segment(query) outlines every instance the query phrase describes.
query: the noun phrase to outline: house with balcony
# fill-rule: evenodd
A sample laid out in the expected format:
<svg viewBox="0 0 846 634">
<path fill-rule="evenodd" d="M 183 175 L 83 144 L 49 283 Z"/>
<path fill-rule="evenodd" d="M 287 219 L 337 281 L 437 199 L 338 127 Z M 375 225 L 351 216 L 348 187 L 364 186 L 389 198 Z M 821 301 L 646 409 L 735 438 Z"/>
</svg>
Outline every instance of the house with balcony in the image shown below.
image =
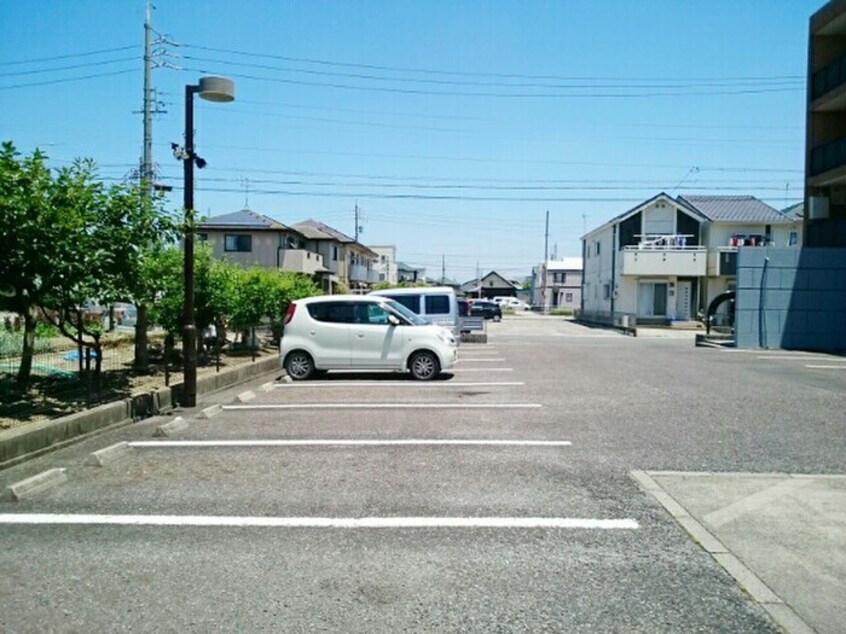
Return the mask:
<svg viewBox="0 0 846 634">
<path fill-rule="evenodd" d="M 316 244 L 297 230 L 266 216 L 245 208 L 239 211 L 212 217 L 198 224 L 197 233 L 198 240 L 205 242 L 210 246 L 214 259 L 226 259 L 244 266 L 256 266 L 295 272 L 313 276 L 318 280 L 328 273 Z"/>
<path fill-rule="evenodd" d="M 573 257 L 559 260 L 548 260 L 533 268 L 533 274 L 531 280 L 531 289 L 529 302 L 533 307 L 537 307 L 544 312 L 554 309 L 577 310 L 581 305 L 581 287 L 583 263 L 581 258 Z"/>
<path fill-rule="evenodd" d="M 846 247 L 846 124 L 846 11 L 846 0 L 830 0 L 810 18 L 808 57 L 808 90 L 806 114 L 805 210 L 806 230 L 805 247 Z"/>
<path fill-rule="evenodd" d="M 798 231 L 795 220 L 751 196 L 672 196 L 663 192 L 614 218 L 582 237 L 584 263 L 581 313 L 587 317 L 607 321 L 626 315 L 635 317 L 638 323 L 662 324 L 695 320 L 716 296 L 736 286 L 738 249 L 769 246 L 798 247 Z"/>
<path fill-rule="evenodd" d="M 317 249 L 323 258 L 326 267 L 329 271 L 329 287 L 326 292 L 335 293 L 345 287 L 349 292 L 363 291 L 379 281 L 379 275 L 377 264 L 379 258 L 378 254 L 368 247 L 358 242 L 353 238 L 334 228 L 321 222 L 310 219 L 293 225 L 294 229 L 300 232 L 317 245 Z"/>
</svg>

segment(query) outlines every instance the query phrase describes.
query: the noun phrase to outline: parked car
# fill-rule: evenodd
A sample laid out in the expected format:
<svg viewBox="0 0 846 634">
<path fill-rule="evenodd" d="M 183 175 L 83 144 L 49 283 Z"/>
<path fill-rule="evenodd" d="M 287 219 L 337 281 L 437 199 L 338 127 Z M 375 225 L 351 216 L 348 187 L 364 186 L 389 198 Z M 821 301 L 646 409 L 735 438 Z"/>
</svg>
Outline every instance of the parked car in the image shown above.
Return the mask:
<svg viewBox="0 0 846 634">
<path fill-rule="evenodd" d="M 492 301 L 480 300 L 474 300 L 470 306 L 470 316 L 480 316 L 486 319 L 490 319 L 496 322 L 501 321 L 502 315 L 502 311 L 500 306 Z"/>
<path fill-rule="evenodd" d="M 285 316 L 283 335 L 280 342 L 279 362 L 293 380 L 304 380 L 327 370 L 389 370 L 409 372 L 416 380 L 428 380 L 453 367 L 457 357 L 457 346 L 455 336 L 443 327 L 429 323 L 399 303 L 389 298 L 372 295 L 334 295 L 308 298 L 291 302 Z"/>
<path fill-rule="evenodd" d="M 531 310 L 531 306 L 524 302 L 515 298 L 510 298 L 508 301 L 501 303 L 501 307 L 507 307 L 512 309 L 516 311 L 527 311 Z"/>
<path fill-rule="evenodd" d="M 459 314 L 456 293 L 452 287 L 413 287 L 411 288 L 396 288 L 373 291 L 370 294 L 389 298 L 401 304 L 425 320 L 442 326 L 457 334 Z"/>
</svg>

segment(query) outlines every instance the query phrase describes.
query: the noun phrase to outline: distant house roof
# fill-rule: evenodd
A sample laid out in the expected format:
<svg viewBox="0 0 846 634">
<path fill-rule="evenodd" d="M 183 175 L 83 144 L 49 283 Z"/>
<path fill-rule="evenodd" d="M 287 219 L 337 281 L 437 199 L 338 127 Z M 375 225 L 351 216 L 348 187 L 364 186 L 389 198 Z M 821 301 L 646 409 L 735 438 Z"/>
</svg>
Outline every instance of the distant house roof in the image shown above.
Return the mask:
<svg viewBox="0 0 846 634">
<path fill-rule="evenodd" d="M 425 271 L 425 267 L 417 267 L 410 265 L 400 261 L 397 261 L 396 264 L 397 269 L 401 271 L 411 271 L 420 272 Z"/>
<path fill-rule="evenodd" d="M 793 221 L 799 221 L 804 220 L 804 202 L 800 202 L 781 210 L 781 213 L 785 215 L 789 219 Z"/>
<path fill-rule="evenodd" d="M 284 230 L 291 230 L 291 228 L 273 219 L 246 208 L 238 211 L 212 217 L 198 224 L 200 229 L 228 229 L 255 230 L 269 230 L 273 231 Z"/>
<path fill-rule="evenodd" d="M 485 288 L 499 288 L 520 289 L 520 285 L 514 282 L 509 280 L 495 271 L 491 271 L 480 279 L 478 278 L 473 279 L 461 284 L 460 289 L 465 292 L 474 291 L 479 289 L 480 284 Z M 486 281 L 493 277 L 497 283 L 485 286 L 484 283 Z"/>
<path fill-rule="evenodd" d="M 705 214 L 693 207 L 686 201 L 680 197 L 674 198 L 665 192 L 662 192 L 646 200 L 618 215 L 582 236 L 583 240 L 592 234 L 605 228 L 616 224 L 632 216 L 662 199 L 671 204 L 682 209 L 692 216 L 700 220 L 708 220 Z"/>
<path fill-rule="evenodd" d="M 312 239 L 333 239 L 342 243 L 353 243 L 357 241 L 355 239 L 321 222 L 310 219 L 293 225 L 297 228 L 304 227 L 308 227 L 315 229 L 325 235 L 322 237 L 316 237 Z"/>
<path fill-rule="evenodd" d="M 777 224 L 783 224 L 790 222 L 785 215 L 752 196 L 724 196 L 702 195 L 679 196 L 679 200 L 695 208 L 713 222 L 743 222 Z"/>
<path fill-rule="evenodd" d="M 547 271 L 559 271 L 576 270 L 581 271 L 583 268 L 583 260 L 579 257 L 571 257 L 558 260 L 549 260 L 547 263 Z"/>
</svg>

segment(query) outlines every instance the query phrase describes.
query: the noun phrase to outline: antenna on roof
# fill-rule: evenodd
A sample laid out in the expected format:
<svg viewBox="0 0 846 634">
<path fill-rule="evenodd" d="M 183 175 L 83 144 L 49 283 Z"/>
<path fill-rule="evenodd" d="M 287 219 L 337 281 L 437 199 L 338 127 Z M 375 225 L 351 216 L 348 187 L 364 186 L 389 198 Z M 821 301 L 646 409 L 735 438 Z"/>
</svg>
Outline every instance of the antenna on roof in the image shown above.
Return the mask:
<svg viewBox="0 0 846 634">
<path fill-rule="evenodd" d="M 244 178 L 243 181 L 244 182 L 245 198 L 244 208 L 249 210 L 249 178 Z"/>
</svg>

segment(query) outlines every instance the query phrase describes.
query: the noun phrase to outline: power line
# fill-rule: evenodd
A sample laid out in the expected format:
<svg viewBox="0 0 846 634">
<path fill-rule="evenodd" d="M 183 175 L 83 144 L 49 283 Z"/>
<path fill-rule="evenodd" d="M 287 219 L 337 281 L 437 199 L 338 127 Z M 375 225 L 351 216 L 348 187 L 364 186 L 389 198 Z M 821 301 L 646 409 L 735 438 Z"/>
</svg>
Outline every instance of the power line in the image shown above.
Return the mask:
<svg viewBox="0 0 846 634">
<path fill-rule="evenodd" d="M 11 72 L 9 73 L 0 73 L 0 77 L 4 77 L 22 76 L 56 72 L 60 72 L 82 68 L 92 67 L 138 60 L 138 56 L 128 57 L 69 65 L 51 68 Z"/>
<path fill-rule="evenodd" d="M 670 82 L 666 80 L 651 84 L 636 84 L 630 83 L 608 84 L 586 83 L 577 84 L 567 83 L 553 83 L 473 81 L 468 79 L 454 80 L 407 77 L 395 77 L 360 73 L 338 72 L 277 66 L 250 62 L 241 62 L 222 59 L 187 55 L 181 57 L 186 60 L 258 69 L 317 76 L 376 81 L 405 82 L 451 86 L 466 86 L 500 88 L 534 88 L 606 90 L 611 89 L 676 89 L 695 88 L 736 87 L 738 83 L 713 80 L 709 82 L 676 81 Z M 774 79 L 765 81 L 766 85 L 776 86 L 785 84 L 796 85 L 801 84 L 801 79 Z M 567 81 L 594 82 L 599 80 L 575 79 L 562 80 L 557 81 Z"/>
<path fill-rule="evenodd" d="M 721 96 L 767 94 L 804 91 L 804 87 L 788 88 L 741 88 L 734 90 L 674 92 L 612 93 L 514 93 L 474 91 L 437 91 L 408 88 L 377 86 L 364 86 L 338 83 L 305 81 L 275 77 L 259 76 L 242 73 L 227 73 L 229 77 L 249 81 L 271 82 L 293 85 L 328 88 L 340 90 L 416 95 L 473 97 L 519 99 L 616 99 L 633 98 Z M 206 75 L 214 71 L 206 68 L 187 67 L 180 70 Z"/>
<path fill-rule="evenodd" d="M 379 65 L 332 61 L 319 59 L 284 56 L 279 55 L 189 44 L 182 44 L 185 48 L 245 56 L 279 60 L 284 61 L 329 66 L 398 72 L 410 72 L 424 74 L 470 77 L 489 77 L 546 80 L 587 80 L 587 76 L 572 76 L 538 75 L 506 73 L 473 72 Z M 686 77 L 685 80 L 714 81 L 720 80 L 742 82 L 784 80 L 805 80 L 804 75 L 783 75 L 779 76 L 751 76 L 708 78 L 696 78 Z M 639 78 L 625 77 L 606 77 L 593 77 L 593 79 L 604 81 L 628 80 L 633 81 L 659 81 L 667 78 L 643 77 Z"/>
<path fill-rule="evenodd" d="M 29 87 L 36 87 L 55 84 L 79 81 L 121 75 L 129 73 L 134 73 L 138 72 L 138 68 L 129 69 L 104 73 L 93 74 L 89 75 L 52 80 L 26 83 L 6 86 L 0 86 L 0 91 Z"/>
<path fill-rule="evenodd" d="M 134 49 L 137 49 L 137 45 L 128 45 L 120 47 L 101 49 L 91 51 L 76 53 L 71 53 L 62 55 L 40 58 L 33 58 L 22 60 L 8 61 L 0 62 L 0 66 L 19 65 L 32 64 L 81 57 L 117 52 Z"/>
</svg>

